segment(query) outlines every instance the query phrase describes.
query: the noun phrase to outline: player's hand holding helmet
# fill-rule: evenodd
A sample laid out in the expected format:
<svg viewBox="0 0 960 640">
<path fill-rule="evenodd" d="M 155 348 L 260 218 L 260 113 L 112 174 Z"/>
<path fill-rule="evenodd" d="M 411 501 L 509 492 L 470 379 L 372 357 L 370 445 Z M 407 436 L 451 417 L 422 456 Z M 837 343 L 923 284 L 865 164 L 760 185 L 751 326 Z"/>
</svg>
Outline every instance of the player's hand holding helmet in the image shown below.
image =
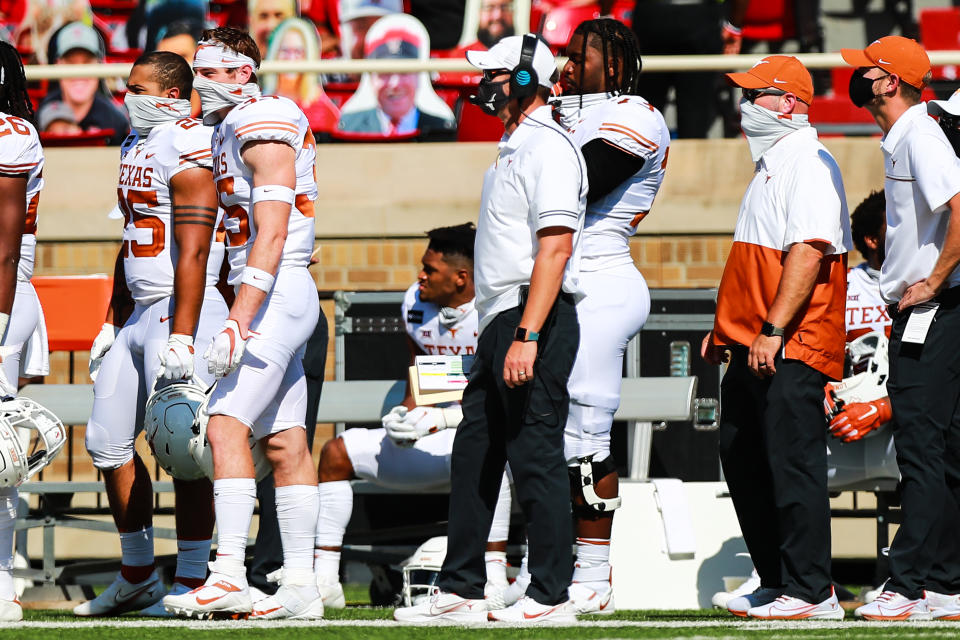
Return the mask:
<svg viewBox="0 0 960 640">
<path fill-rule="evenodd" d="M 859 440 L 892 419 L 892 411 L 889 398 L 885 397 L 868 402 L 846 404 L 842 410 L 830 421 L 829 430 L 833 436 L 847 442 Z"/>
<path fill-rule="evenodd" d="M 208 372 L 219 378 L 223 377 L 231 373 L 238 367 L 245 349 L 246 338 L 242 336 L 242 332 L 236 320 L 228 319 L 220 333 L 216 335 L 204 355 L 207 362 Z"/>
<path fill-rule="evenodd" d="M 837 394 L 833 383 L 827 382 L 824 388 L 824 409 L 826 418 L 828 422 L 841 412 L 844 406 L 844 401 L 839 398 Z"/>
<path fill-rule="evenodd" d="M 405 447 L 411 446 L 422 437 L 435 433 L 450 427 L 456 427 L 462 418 L 462 410 L 458 405 L 446 408 L 434 407 L 416 407 L 400 415 L 392 412 L 383 418 L 383 425 L 388 435 L 397 445 Z"/>
<path fill-rule="evenodd" d="M 99 333 L 95 338 L 90 350 L 89 361 L 89 371 L 91 379 L 95 381 L 99 372 L 100 367 L 102 360 L 113 344 L 121 328 L 109 323 L 104 323 Z"/>
<path fill-rule="evenodd" d="M 161 351 L 159 356 L 161 367 L 157 375 L 157 379 L 167 382 L 192 379 L 194 372 L 194 355 L 193 336 L 173 333 L 169 336 L 167 346 Z"/>
</svg>

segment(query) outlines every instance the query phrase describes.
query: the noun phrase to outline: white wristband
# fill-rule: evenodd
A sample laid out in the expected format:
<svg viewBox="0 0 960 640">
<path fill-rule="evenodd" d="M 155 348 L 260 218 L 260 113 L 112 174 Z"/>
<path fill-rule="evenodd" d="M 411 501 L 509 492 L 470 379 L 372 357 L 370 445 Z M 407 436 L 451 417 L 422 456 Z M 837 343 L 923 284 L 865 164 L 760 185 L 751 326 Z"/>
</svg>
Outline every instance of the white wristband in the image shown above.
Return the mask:
<svg viewBox="0 0 960 640">
<path fill-rule="evenodd" d="M 253 188 L 251 196 L 251 205 L 265 201 L 279 201 L 294 205 L 296 195 L 294 189 L 280 185 L 264 185 Z"/>
<path fill-rule="evenodd" d="M 247 284 L 268 293 L 272 290 L 275 281 L 275 277 L 267 272 L 251 266 L 245 266 L 243 272 L 241 282 L 243 284 Z"/>
</svg>

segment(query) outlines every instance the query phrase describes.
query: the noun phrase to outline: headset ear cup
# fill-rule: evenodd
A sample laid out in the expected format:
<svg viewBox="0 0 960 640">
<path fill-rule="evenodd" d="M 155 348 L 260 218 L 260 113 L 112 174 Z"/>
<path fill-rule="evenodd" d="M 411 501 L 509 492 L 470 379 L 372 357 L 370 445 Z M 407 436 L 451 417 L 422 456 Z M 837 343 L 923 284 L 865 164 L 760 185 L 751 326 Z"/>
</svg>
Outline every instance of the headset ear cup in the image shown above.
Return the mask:
<svg viewBox="0 0 960 640">
<path fill-rule="evenodd" d="M 535 95 L 539 82 L 538 75 L 533 65 L 533 61 L 538 41 L 537 35 L 527 33 L 524 37 L 519 63 L 511 73 L 510 84 L 511 98 L 522 100 Z"/>
</svg>

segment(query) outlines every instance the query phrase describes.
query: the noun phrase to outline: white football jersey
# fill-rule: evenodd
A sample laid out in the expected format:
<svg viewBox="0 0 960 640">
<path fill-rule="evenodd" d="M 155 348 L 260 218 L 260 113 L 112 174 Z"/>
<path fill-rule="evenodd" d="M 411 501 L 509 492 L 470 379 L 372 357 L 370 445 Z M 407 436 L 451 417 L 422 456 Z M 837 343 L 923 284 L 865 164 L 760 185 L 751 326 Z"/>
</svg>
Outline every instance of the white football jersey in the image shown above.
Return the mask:
<svg viewBox="0 0 960 640">
<path fill-rule="evenodd" d="M 42 172 L 44 164 L 43 152 L 36 129 L 31 123 L 21 118 L 0 112 L 0 175 L 9 176 L 18 176 L 25 175 L 27 180 L 26 191 L 27 212 L 21 242 L 21 254 L 18 266 L 17 278 L 21 281 L 30 281 L 34 271 L 39 196 L 44 183 Z"/>
<path fill-rule="evenodd" d="M 869 268 L 865 262 L 848 270 L 847 281 L 846 322 L 847 342 L 872 331 L 882 331 L 889 337 L 892 321 L 887 310 L 887 306 L 880 293 L 879 281 L 880 271 Z"/>
<path fill-rule="evenodd" d="M 243 270 L 257 234 L 251 203 L 252 173 L 242 160 L 241 152 L 245 144 L 256 141 L 279 141 L 289 145 L 296 151 L 296 199 L 289 218 L 288 231 L 281 258 L 280 269 L 298 266 L 307 267 L 314 243 L 314 202 L 317 197 L 315 170 L 316 147 L 314 137 L 306 117 L 296 104 L 286 98 L 275 96 L 264 96 L 249 100 L 232 109 L 223 121 L 216 126 L 213 138 L 214 171 L 221 207 L 224 211 L 227 252 L 230 267 L 229 284 L 239 285 Z"/>
<path fill-rule="evenodd" d="M 629 153 L 644 158 L 644 165 L 638 172 L 615 188 L 605 196 L 587 206 L 581 248 L 581 269 L 586 270 L 632 262 L 629 253 L 629 238 L 635 233 L 637 225 L 650 210 L 664 177 L 670 142 L 669 131 L 661 113 L 640 96 L 614 96 L 597 104 L 584 104 L 579 120 L 571 127 L 570 134 L 580 148 L 592 140 L 600 138 Z"/>
<path fill-rule="evenodd" d="M 155 127 L 145 139 L 133 131 L 121 145 L 121 160 L 118 184 L 118 201 L 125 218 L 123 237 L 124 268 L 127 285 L 134 300 L 139 304 L 147 305 L 174 294 L 174 272 L 178 254 L 172 231 L 170 183 L 174 176 L 190 168 L 212 168 L 211 140 L 212 128 L 204 125 L 199 119 L 185 118 Z M 217 283 L 224 254 L 223 234 L 215 233 L 207 264 L 206 286 L 212 286 Z M 223 214 L 217 210 L 217 226 Z"/>
<path fill-rule="evenodd" d="M 422 301 L 419 296 L 419 284 L 415 283 L 406 291 L 402 305 L 402 316 L 407 333 L 423 353 L 434 355 L 475 355 L 478 338 L 478 313 L 475 308 L 473 300 L 450 311 L 452 321 L 447 327 L 440 323 L 441 308 L 434 303 Z"/>
</svg>

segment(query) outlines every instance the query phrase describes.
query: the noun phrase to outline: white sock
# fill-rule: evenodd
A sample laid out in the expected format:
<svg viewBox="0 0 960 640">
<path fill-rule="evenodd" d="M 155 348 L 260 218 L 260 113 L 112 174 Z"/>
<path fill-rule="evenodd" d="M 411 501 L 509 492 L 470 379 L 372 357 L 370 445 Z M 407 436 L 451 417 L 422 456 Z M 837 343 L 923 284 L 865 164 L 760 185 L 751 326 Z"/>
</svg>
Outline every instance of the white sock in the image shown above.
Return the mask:
<svg viewBox="0 0 960 640">
<path fill-rule="evenodd" d="M 18 500 L 18 489 L 14 487 L 0 488 L 0 600 L 6 600 L 11 601 L 16 599 L 16 593 L 12 576 L 14 529 L 17 512 Z"/>
<path fill-rule="evenodd" d="M 214 480 L 214 500 L 217 529 L 217 560 L 218 568 L 235 579 L 245 576 L 244 565 L 246 548 L 256 496 L 256 484 L 254 478 L 226 478 Z"/>
<path fill-rule="evenodd" d="M 531 581 L 531 577 L 528 566 L 529 550 L 525 544 L 524 549 L 524 553 L 521 564 L 520 570 L 515 580 L 515 582 L 525 590 Z"/>
<path fill-rule="evenodd" d="M 585 582 L 608 581 L 610 577 L 609 557 L 610 539 L 585 538 L 577 537 L 577 556 L 573 576 L 573 582 Z"/>
<path fill-rule="evenodd" d="M 178 549 L 175 577 L 205 579 L 212 539 L 200 540 L 177 540 Z"/>
<path fill-rule="evenodd" d="M 491 527 L 488 538 L 488 542 L 501 542 L 508 540 L 510 522 L 511 508 L 511 493 L 510 484 L 505 472 L 501 482 L 500 491 L 494 513 Z"/>
<path fill-rule="evenodd" d="M 487 582 L 502 586 L 506 586 L 508 583 L 506 572 L 507 564 L 506 553 L 502 551 L 485 551 L 486 578 Z"/>
<path fill-rule="evenodd" d="M 316 485 L 291 485 L 276 488 L 276 511 L 283 550 L 284 570 L 304 569 L 313 573 L 313 553 L 319 507 L 319 493 Z"/>
<path fill-rule="evenodd" d="M 122 556 L 121 564 L 130 567 L 142 567 L 154 564 L 154 536 L 153 527 L 149 526 L 139 531 L 120 533 L 121 551 Z"/>
<path fill-rule="evenodd" d="M 319 547 L 341 547 L 345 531 L 352 514 L 353 502 L 353 492 L 349 481 L 322 482 L 318 485 L 319 507 L 315 537 L 314 564 L 315 573 L 327 583 L 339 581 L 340 552 L 327 550 Z"/>
</svg>

